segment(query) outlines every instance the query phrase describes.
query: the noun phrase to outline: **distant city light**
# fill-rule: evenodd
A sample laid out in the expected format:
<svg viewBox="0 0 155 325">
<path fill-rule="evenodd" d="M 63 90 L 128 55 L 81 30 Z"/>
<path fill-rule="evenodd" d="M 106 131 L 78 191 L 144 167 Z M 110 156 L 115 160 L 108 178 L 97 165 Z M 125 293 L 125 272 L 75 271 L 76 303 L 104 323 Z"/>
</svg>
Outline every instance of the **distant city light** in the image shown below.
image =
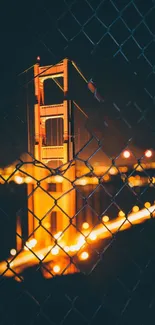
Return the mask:
<svg viewBox="0 0 155 325">
<path fill-rule="evenodd" d="M 82 252 L 80 256 L 81 261 L 82 260 L 84 260 L 88 259 L 89 255 L 88 252 Z"/>
<path fill-rule="evenodd" d="M 109 181 L 110 179 L 110 177 L 107 173 L 105 176 L 104 174 L 103 180 L 105 181 Z"/>
<path fill-rule="evenodd" d="M 116 175 L 118 172 L 117 168 L 113 166 L 112 166 L 109 171 L 110 174 L 112 175 Z"/>
<path fill-rule="evenodd" d="M 87 229 L 89 228 L 89 223 L 85 222 L 82 224 L 82 228 L 86 230 Z"/>
<path fill-rule="evenodd" d="M 55 265 L 53 268 L 54 273 L 59 273 L 60 271 L 60 266 L 59 265 Z"/>
<path fill-rule="evenodd" d="M 10 252 L 11 255 L 14 256 L 15 256 L 17 252 L 16 249 L 11 249 Z"/>
<path fill-rule="evenodd" d="M 109 221 L 109 217 L 105 215 L 105 216 L 102 217 L 102 221 L 105 223 Z"/>
<path fill-rule="evenodd" d="M 124 167 L 119 167 L 119 171 L 122 173 L 126 173 L 128 171 L 128 167 L 126 166 L 122 166 Z"/>
<path fill-rule="evenodd" d="M 152 157 L 152 153 L 153 154 L 151 150 L 146 150 L 145 153 L 145 157 L 149 158 Z"/>
<path fill-rule="evenodd" d="M 130 157 L 131 155 L 130 151 L 126 150 L 123 152 L 124 159 L 125 157 L 126 159 Z"/>
</svg>

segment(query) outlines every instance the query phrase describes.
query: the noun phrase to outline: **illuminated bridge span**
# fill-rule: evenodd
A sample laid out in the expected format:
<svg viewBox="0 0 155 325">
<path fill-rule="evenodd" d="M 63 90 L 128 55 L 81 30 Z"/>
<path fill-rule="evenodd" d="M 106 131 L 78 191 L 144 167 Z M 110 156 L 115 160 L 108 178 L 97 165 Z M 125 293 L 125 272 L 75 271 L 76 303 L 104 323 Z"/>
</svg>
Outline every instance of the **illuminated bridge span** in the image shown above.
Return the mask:
<svg viewBox="0 0 155 325">
<path fill-rule="evenodd" d="M 12 256 L 8 261 L 9 265 L 9 270 L 8 265 L 5 261 L 0 263 L 0 273 L 6 275 L 4 276 L 12 277 L 17 274 L 16 278 L 17 282 L 21 280 L 20 273 L 26 268 L 30 266 L 39 264 L 40 262 L 45 263 L 46 267 L 41 270 L 46 278 L 50 278 L 56 274 L 65 274 L 74 272 L 78 270 L 78 262 L 82 261 L 81 262 L 91 258 L 91 255 L 89 247 L 90 244 L 93 245 L 97 240 L 102 239 L 102 240 L 112 236 L 115 233 L 119 231 L 123 231 L 131 227 L 131 225 L 138 224 L 150 219 L 150 214 L 155 218 L 155 205 L 151 206 L 147 203 L 145 208 L 139 211 L 130 213 L 127 218 L 121 213 L 119 218 L 113 221 L 109 221 L 108 217 L 104 216 L 101 224 L 96 226 L 90 232 L 88 223 L 83 224 L 84 229 L 83 234 L 76 235 L 76 241 L 74 245 L 66 245 L 63 233 L 57 233 L 55 236 L 56 243 L 53 242 L 50 246 L 39 249 L 38 250 L 37 239 L 32 239 L 25 243 L 24 249 L 18 252 L 12 248 L 10 252 Z M 74 261 L 72 267 L 70 265 L 70 257 L 72 257 Z"/>
</svg>

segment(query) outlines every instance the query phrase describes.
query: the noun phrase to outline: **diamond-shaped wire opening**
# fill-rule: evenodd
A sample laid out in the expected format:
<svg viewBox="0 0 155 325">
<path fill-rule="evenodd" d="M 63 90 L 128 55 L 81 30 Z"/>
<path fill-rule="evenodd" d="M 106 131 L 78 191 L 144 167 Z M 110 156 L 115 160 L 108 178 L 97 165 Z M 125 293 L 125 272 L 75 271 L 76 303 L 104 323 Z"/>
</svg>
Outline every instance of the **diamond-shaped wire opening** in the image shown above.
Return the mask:
<svg viewBox="0 0 155 325">
<path fill-rule="evenodd" d="M 92 139 L 88 140 L 90 141 L 86 143 L 83 148 L 82 147 L 78 155 L 78 158 L 84 161 L 85 161 L 89 158 L 92 153 L 93 155 L 95 151 L 98 150 L 98 144 L 95 138 L 93 137 L 90 138 Z"/>
<path fill-rule="evenodd" d="M 100 21 L 95 17 L 94 17 L 90 20 L 89 20 L 87 24 L 86 24 L 84 29 L 88 36 L 90 37 L 94 44 L 96 44 L 103 36 L 106 32 L 106 29 Z"/>
<path fill-rule="evenodd" d="M 78 251 L 75 257 L 73 257 L 73 260 L 76 265 L 78 265 L 79 271 L 85 274 L 88 274 L 90 270 L 98 260 L 99 259 L 97 251 L 92 247 L 90 246 L 92 245 L 85 244 L 84 247 Z"/>
<path fill-rule="evenodd" d="M 103 55 L 104 59 L 108 59 L 112 57 L 116 52 L 118 49 L 119 45 L 116 41 L 115 38 L 114 40 L 110 33 L 103 35 L 103 38 L 101 38 L 97 48 L 96 51 L 96 53 L 101 53 L 103 50 Z"/>
<path fill-rule="evenodd" d="M 123 11 L 123 12 L 122 16 L 125 22 L 130 29 L 130 31 L 136 28 L 139 24 L 142 19 L 141 16 L 138 11 L 136 7 L 133 3 L 130 3 L 129 6 L 126 7 Z M 132 17 L 132 22 L 130 19 L 131 15 Z"/>
<path fill-rule="evenodd" d="M 98 176 L 99 175 L 104 175 L 108 174 L 108 172 L 112 163 L 112 162 L 106 151 L 106 148 L 104 146 L 104 139 L 102 142 L 98 144 L 98 146 L 97 150 L 93 150 L 95 151 L 89 156 L 88 161 L 93 168 L 93 174 Z"/>
<path fill-rule="evenodd" d="M 131 62 L 137 59 L 141 52 L 139 47 L 137 43 L 134 38 L 130 36 L 130 38 L 126 40 L 126 41 L 123 46 L 123 52 L 129 61 Z"/>
<path fill-rule="evenodd" d="M 130 35 L 130 32 L 126 25 L 122 20 L 121 18 L 120 18 L 115 21 L 110 29 L 110 31 L 113 36 L 120 46 Z M 119 32 L 121 29 L 121 33 Z"/>
<path fill-rule="evenodd" d="M 152 38 L 152 42 L 149 42 L 149 44 L 145 50 L 145 55 L 153 67 L 155 64 L 155 60 L 153 55 L 152 52 L 154 52 L 155 48 L 155 43 L 153 39 Z"/>
<path fill-rule="evenodd" d="M 62 322 L 63 319 L 66 314 L 72 307 L 72 301 L 70 302 L 68 298 L 65 294 L 62 294 L 60 298 L 59 292 L 54 294 L 51 294 L 45 302 L 42 308 L 42 310 L 44 313 L 52 323 L 58 323 Z M 59 313 L 57 312 L 60 305 L 61 305 L 62 308 L 61 308 Z"/>
<path fill-rule="evenodd" d="M 145 25 L 143 21 L 135 30 L 134 32 L 134 36 L 136 40 L 143 49 L 148 44 L 149 44 L 152 38 L 152 36 L 146 24 Z"/>
<path fill-rule="evenodd" d="M 79 210 L 76 214 L 76 225 L 77 229 L 81 231 L 81 233 L 85 235 L 86 236 L 91 230 L 93 226 L 93 224 L 97 222 L 98 218 L 97 212 L 93 209 L 89 203 L 85 203 Z"/>
<path fill-rule="evenodd" d="M 74 181 L 73 186 L 76 186 L 76 183 L 78 183 L 80 179 L 81 179 L 86 176 L 90 174 L 90 169 L 92 169 L 91 165 L 90 167 L 89 164 L 86 164 L 85 160 L 77 158 L 75 162 L 76 172 L 76 177 Z"/>
<path fill-rule="evenodd" d="M 69 11 L 60 19 L 59 18 L 58 27 L 59 29 L 62 34 L 63 34 L 67 41 L 71 40 L 80 30 L 80 26 Z M 72 26 L 72 28 L 69 28 L 69 26 Z M 67 21 L 67 25 L 66 23 Z"/>
<path fill-rule="evenodd" d="M 98 17 L 102 22 L 104 24 L 107 26 L 111 25 L 117 18 L 118 14 L 117 10 L 116 10 L 114 5 L 113 5 L 112 1 L 106 1 L 102 2 L 101 1 L 101 5 L 98 7 L 97 11 L 97 15 Z"/>
<path fill-rule="evenodd" d="M 84 0 L 82 4 L 82 13 L 81 10 L 81 3 L 77 1 L 76 0 L 71 9 L 71 11 L 78 21 L 81 26 L 81 30 L 82 28 L 82 26 L 85 25 L 85 24 L 90 18 L 94 13 L 94 12 L 89 4 L 89 2 Z"/>
<path fill-rule="evenodd" d="M 155 92 L 153 86 L 154 80 L 155 82 L 155 77 L 153 73 L 148 77 L 148 78 L 146 82 L 146 88 L 147 90 L 151 95 L 153 99 L 155 96 Z M 152 116 L 153 118 L 153 113 Z"/>
<path fill-rule="evenodd" d="M 152 31 L 150 32 L 155 33 L 155 24 L 154 19 L 155 9 L 154 7 L 150 10 L 148 10 L 148 14 L 146 16 L 146 21 L 148 28 Z"/>
</svg>

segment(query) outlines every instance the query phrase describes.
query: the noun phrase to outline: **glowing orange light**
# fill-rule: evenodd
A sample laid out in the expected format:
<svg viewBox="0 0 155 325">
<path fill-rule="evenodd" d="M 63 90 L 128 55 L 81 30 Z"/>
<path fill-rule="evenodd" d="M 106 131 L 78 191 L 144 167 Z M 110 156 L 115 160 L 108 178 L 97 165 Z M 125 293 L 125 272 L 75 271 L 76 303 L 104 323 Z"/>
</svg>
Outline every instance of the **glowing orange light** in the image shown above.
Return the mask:
<svg viewBox="0 0 155 325">
<path fill-rule="evenodd" d="M 89 223 L 85 222 L 82 224 L 82 228 L 86 230 L 87 229 L 89 228 Z"/>
<path fill-rule="evenodd" d="M 11 249 L 10 252 L 11 255 L 14 256 L 15 256 L 17 252 L 16 249 Z"/>
<path fill-rule="evenodd" d="M 63 181 L 63 177 L 62 177 L 58 175 L 56 175 L 55 178 L 55 182 L 58 183 L 62 183 Z"/>
<path fill-rule="evenodd" d="M 89 239 L 91 239 L 93 241 L 97 239 L 97 237 L 95 233 L 91 233 L 89 237 Z"/>
<path fill-rule="evenodd" d="M 24 180 L 24 182 L 28 184 L 32 182 L 32 178 L 30 176 L 26 176 Z"/>
<path fill-rule="evenodd" d="M 102 221 L 105 223 L 109 221 L 109 217 L 105 215 L 105 216 L 102 217 Z"/>
<path fill-rule="evenodd" d="M 152 155 L 153 154 L 151 150 L 146 150 L 145 153 L 145 157 L 150 158 Z"/>
<path fill-rule="evenodd" d="M 59 273 L 60 271 L 60 266 L 59 265 L 55 265 L 53 268 L 54 273 Z"/>
<path fill-rule="evenodd" d="M 131 155 L 130 151 L 126 150 L 123 152 L 124 159 L 125 157 L 126 159 L 130 157 Z"/>
<path fill-rule="evenodd" d="M 122 211 L 119 211 L 119 215 L 118 213 L 119 217 L 124 217 L 125 215 L 126 214 Z"/>
<path fill-rule="evenodd" d="M 52 248 L 51 251 L 52 255 L 58 255 L 59 251 L 59 247 L 55 246 L 57 247 Z"/>
<path fill-rule="evenodd" d="M 18 184 L 22 184 L 23 182 L 23 178 L 21 176 L 17 176 L 17 175 L 14 177 L 14 181 Z"/>
<path fill-rule="evenodd" d="M 82 252 L 80 256 L 81 261 L 82 260 L 84 260 L 88 259 L 89 255 L 88 252 Z"/>
<path fill-rule="evenodd" d="M 110 177 L 107 173 L 103 178 L 104 181 L 108 181 L 110 178 Z"/>
<path fill-rule="evenodd" d="M 51 226 L 50 222 L 46 222 L 44 225 L 46 229 L 49 229 Z"/>
<path fill-rule="evenodd" d="M 113 167 L 110 168 L 109 173 L 112 175 L 116 175 L 118 172 L 117 168 L 113 166 Z"/>
<path fill-rule="evenodd" d="M 84 179 L 80 179 L 79 182 L 79 184 L 83 186 L 87 184 L 87 180 L 83 178 Z"/>
<path fill-rule="evenodd" d="M 125 173 L 128 171 L 128 167 L 124 166 L 123 167 L 119 167 L 120 172 Z"/>
<path fill-rule="evenodd" d="M 139 207 L 138 206 L 134 206 L 132 209 L 133 212 L 138 212 L 139 211 Z"/>
<path fill-rule="evenodd" d="M 144 206 L 147 208 L 149 208 L 151 206 L 150 202 L 145 202 Z"/>
</svg>

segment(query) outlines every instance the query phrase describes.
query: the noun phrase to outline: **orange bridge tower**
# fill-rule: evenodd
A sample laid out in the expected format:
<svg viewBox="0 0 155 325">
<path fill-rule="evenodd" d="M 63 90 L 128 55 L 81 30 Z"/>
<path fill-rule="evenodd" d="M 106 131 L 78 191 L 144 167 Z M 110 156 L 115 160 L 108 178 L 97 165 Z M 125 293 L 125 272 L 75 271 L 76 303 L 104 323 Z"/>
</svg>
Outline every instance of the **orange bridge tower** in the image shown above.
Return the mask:
<svg viewBox="0 0 155 325">
<path fill-rule="evenodd" d="M 36 102 L 34 106 L 34 135 L 33 146 L 29 138 L 29 149 L 32 145 L 35 159 L 42 163 L 42 166 L 32 166 L 32 171 L 34 178 L 38 180 L 37 185 L 32 184 L 28 184 L 28 236 L 32 235 L 36 239 L 39 246 L 50 245 L 54 235 L 63 233 L 65 242 L 74 241 L 75 227 L 70 223 L 71 219 L 75 214 L 76 207 L 75 196 L 75 191 L 72 186 L 71 182 L 75 179 L 75 164 L 67 168 L 67 163 L 74 160 L 74 122 L 72 101 L 68 99 L 69 87 L 69 62 L 67 58 L 61 62 L 52 66 L 41 66 L 37 62 L 34 67 L 34 87 Z M 45 105 L 45 89 L 44 84 L 47 79 L 51 79 L 59 85 L 59 78 L 61 78 L 61 89 L 63 92 L 63 101 L 58 104 L 51 103 L 50 105 Z M 63 171 L 66 167 L 66 172 L 61 177 L 61 173 L 51 177 L 51 171 L 60 166 Z M 59 138 L 58 141 L 50 142 L 48 133 Z M 31 127 L 29 127 L 28 132 L 31 132 Z M 31 120 L 27 123 L 32 125 Z"/>
</svg>

